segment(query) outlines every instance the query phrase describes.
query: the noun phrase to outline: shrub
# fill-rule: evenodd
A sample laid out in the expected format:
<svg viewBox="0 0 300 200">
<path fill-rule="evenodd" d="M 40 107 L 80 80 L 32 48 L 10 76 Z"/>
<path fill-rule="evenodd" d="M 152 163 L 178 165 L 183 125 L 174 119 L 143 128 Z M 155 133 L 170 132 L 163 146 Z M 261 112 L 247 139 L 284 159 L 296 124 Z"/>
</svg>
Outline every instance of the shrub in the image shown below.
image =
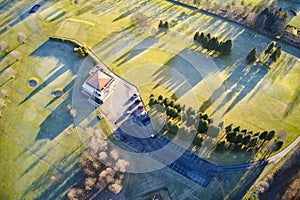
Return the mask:
<svg viewBox="0 0 300 200">
<path fill-rule="evenodd" d="M 246 58 L 248 64 L 250 64 L 256 61 L 257 57 L 257 54 L 258 52 L 256 47 L 254 47 L 248 54 Z"/>
<path fill-rule="evenodd" d="M 216 147 L 216 151 L 224 151 L 226 149 L 226 145 L 225 141 L 222 141 L 218 143 Z"/>
<path fill-rule="evenodd" d="M 207 133 L 208 129 L 208 125 L 207 121 L 206 121 L 202 119 L 200 119 L 199 124 L 197 130 L 199 133 Z"/>
<path fill-rule="evenodd" d="M 202 136 L 199 134 L 197 134 L 193 141 L 193 144 L 199 147 L 201 147 L 203 140 Z"/>
<path fill-rule="evenodd" d="M 158 98 L 158 100 L 163 100 L 163 96 L 161 95 L 159 95 Z"/>
<path fill-rule="evenodd" d="M 74 48 L 74 51 L 77 51 L 79 57 L 82 58 L 87 56 L 88 54 L 88 48 L 84 45 L 77 48 Z"/>
</svg>

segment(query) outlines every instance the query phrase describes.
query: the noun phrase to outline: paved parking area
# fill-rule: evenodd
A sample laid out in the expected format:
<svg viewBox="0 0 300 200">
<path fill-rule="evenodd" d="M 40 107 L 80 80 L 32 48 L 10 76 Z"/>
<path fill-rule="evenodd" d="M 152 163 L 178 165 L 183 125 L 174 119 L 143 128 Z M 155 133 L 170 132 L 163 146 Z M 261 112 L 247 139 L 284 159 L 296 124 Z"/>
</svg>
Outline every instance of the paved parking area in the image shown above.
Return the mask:
<svg viewBox="0 0 300 200">
<path fill-rule="evenodd" d="M 141 123 L 141 119 L 140 115 L 141 111 L 136 107 L 143 105 L 143 102 L 134 103 L 136 100 L 140 99 L 139 95 L 135 96 L 134 94 L 138 94 L 137 88 L 116 76 L 113 92 L 105 102 L 99 107 L 111 123 L 115 135 L 125 143 L 136 151 L 142 153 L 147 153 L 152 158 L 190 179 L 203 186 L 207 186 L 214 175 L 214 170 L 215 166 L 209 163 L 162 136 L 157 136 L 151 139 L 150 135 L 155 133 L 150 123 L 146 124 Z M 169 148 L 163 148 L 167 146 Z"/>
</svg>

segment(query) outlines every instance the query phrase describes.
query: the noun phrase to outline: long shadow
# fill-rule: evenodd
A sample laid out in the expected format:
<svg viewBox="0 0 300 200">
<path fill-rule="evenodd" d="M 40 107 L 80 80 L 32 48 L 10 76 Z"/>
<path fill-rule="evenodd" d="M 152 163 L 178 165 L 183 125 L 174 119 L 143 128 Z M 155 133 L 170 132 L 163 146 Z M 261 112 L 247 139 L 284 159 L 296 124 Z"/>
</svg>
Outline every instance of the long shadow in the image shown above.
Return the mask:
<svg viewBox="0 0 300 200">
<path fill-rule="evenodd" d="M 52 75 L 34 90 L 28 95 L 27 95 L 23 101 L 18 104 L 20 105 L 27 101 L 28 100 L 33 96 L 39 92 L 45 87 L 56 80 L 58 77 L 65 73 L 65 72 L 70 70 L 73 75 L 76 75 L 80 66 L 87 60 L 92 58 L 87 57 L 80 59 L 77 55 L 73 50 L 75 46 L 74 44 L 66 43 L 58 41 L 52 40 L 48 40 L 30 55 L 30 56 L 35 57 L 39 57 L 44 58 L 53 57 L 57 60 L 57 64 L 55 68 L 62 67 L 59 69 Z"/>
<path fill-rule="evenodd" d="M 78 161 L 80 154 L 73 156 L 74 152 L 70 153 L 63 158 L 57 162 L 57 164 L 62 163 L 66 159 L 68 159 L 65 165 L 69 169 L 63 172 L 58 172 L 53 168 L 49 169 L 48 172 L 42 175 L 33 182 L 26 190 L 23 194 L 23 198 L 29 193 L 40 193 L 34 199 L 66 199 L 65 193 L 68 189 L 74 185 L 83 185 L 84 179 L 83 172 L 79 169 Z M 51 183 L 50 176 L 58 174 L 58 181 Z M 47 188 L 43 191 L 40 194 L 41 186 L 45 187 Z"/>
<path fill-rule="evenodd" d="M 57 9 L 47 15 L 45 18 L 46 19 L 47 19 L 52 16 L 53 16 L 59 12 L 61 12 L 61 9 Z"/>
<path fill-rule="evenodd" d="M 227 109 L 226 112 L 227 113 L 228 112 L 234 107 L 251 92 L 261 80 L 265 77 L 269 70 L 264 67 L 259 65 L 254 65 L 256 66 L 252 66 L 250 71 L 243 76 L 241 80 L 246 80 L 246 82 L 238 82 L 236 87 L 239 89 L 239 88 L 243 88 L 236 98 L 234 100 Z"/>
<path fill-rule="evenodd" d="M 63 89 L 63 93 L 66 93 L 72 89 L 74 85 L 75 80 L 72 80 L 71 82 L 66 85 Z M 59 97 L 53 97 L 53 99 L 44 106 L 47 107 L 51 105 L 53 103 L 59 99 Z"/>
<path fill-rule="evenodd" d="M 44 141 L 42 142 L 41 142 L 35 147 L 33 148 L 35 149 L 27 148 L 26 148 L 20 153 L 18 155 L 15 159 L 14 161 L 17 162 L 18 159 L 21 158 L 25 157 L 29 155 L 31 156 L 31 155 L 36 153 L 37 152 L 41 149 L 42 149 L 46 142 Z M 34 143 L 32 146 L 37 144 L 38 143 Z"/>
<path fill-rule="evenodd" d="M 286 58 L 288 54 L 283 54 L 278 62 L 271 66 L 272 70 L 271 69 L 268 73 L 268 78 L 265 84 L 263 84 L 259 85 L 256 89 L 256 91 L 258 91 L 265 87 L 267 87 L 267 85 L 271 85 L 270 86 L 276 82 L 276 81 L 284 79 L 289 73 L 292 69 L 293 70 L 297 63 L 297 59 L 294 57 Z M 253 92 L 249 98 L 249 100 L 250 100 L 255 97 L 256 92 Z M 282 62 L 285 61 L 287 62 Z"/>
<path fill-rule="evenodd" d="M 240 55 L 245 55 L 249 49 L 250 51 L 249 46 L 258 46 L 256 47 L 263 45 L 262 49 L 263 48 L 265 48 L 271 41 L 275 41 L 280 45 L 282 45 L 283 49 L 283 51 L 288 52 L 286 53 L 296 56 L 294 57 L 299 57 L 300 53 L 299 49 L 291 45 L 290 44 L 279 39 L 258 31 L 252 28 L 251 28 L 222 16 L 200 9 L 199 12 L 204 15 L 209 16 L 222 21 L 225 22 L 229 22 L 227 23 L 235 27 L 235 29 L 240 28 L 248 30 L 243 33 L 245 34 L 240 34 L 244 37 L 237 37 L 234 42 L 239 44 Z M 187 5 L 173 0 L 167 0 L 170 2 L 174 4 L 174 5 L 178 5 L 193 10 L 198 9 L 194 6 Z M 241 45 L 243 45 L 247 48 L 241 48 Z M 246 38 L 247 42 L 244 42 Z M 254 45 L 249 45 L 249 44 L 253 44 Z M 255 40 L 252 39 L 255 38 Z"/>
<path fill-rule="evenodd" d="M 163 85 L 171 90 L 175 90 L 175 94 L 178 99 L 191 89 L 203 79 L 207 75 L 212 72 L 209 66 L 204 66 L 200 59 L 197 61 L 188 61 L 189 50 L 184 49 L 168 61 L 161 67 L 155 72 L 152 75 L 157 82 L 153 89 L 161 85 Z M 196 59 L 195 58 L 190 59 Z"/>
<path fill-rule="evenodd" d="M 173 4 L 181 6 L 192 10 L 197 10 L 197 8 L 196 7 L 185 4 L 178 1 L 170 0 L 166 0 L 169 2 L 173 3 Z"/>
<path fill-rule="evenodd" d="M 73 96 L 69 95 L 68 96 L 51 114 L 44 120 L 40 126 L 40 130 L 38 134 L 35 139 L 36 140 L 44 139 L 48 139 L 52 140 L 58 136 L 61 133 L 68 127 L 75 122 L 73 120 L 67 108 L 67 104 L 72 104 L 72 97 Z"/>
<path fill-rule="evenodd" d="M 115 62 L 122 61 L 116 66 L 120 66 L 125 63 L 137 56 L 141 54 L 145 51 L 149 49 L 152 46 L 159 41 L 157 38 L 153 37 L 149 37 L 145 39 L 138 44 L 131 50 L 127 52 L 118 58 Z"/>
<path fill-rule="evenodd" d="M 299 104 L 300 102 L 300 84 L 297 89 L 296 89 L 294 94 L 293 97 L 292 101 L 289 103 L 285 110 L 284 114 L 284 118 L 285 118 L 290 115 Z"/>
<path fill-rule="evenodd" d="M 7 80 L 0 84 L 0 88 L 1 87 L 3 86 L 11 80 L 12 80 L 12 78 L 8 78 Z"/>
<path fill-rule="evenodd" d="M 16 62 L 18 61 L 13 61 L 15 62 L 11 63 L 5 67 L 1 70 L 0 71 L 0 75 L 7 69 L 11 66 Z"/>
<path fill-rule="evenodd" d="M 87 126 L 88 127 L 94 127 L 99 121 L 98 117 L 96 117 L 92 120 L 91 120 Z"/>
<path fill-rule="evenodd" d="M 129 10 L 125 12 L 120 15 L 111 22 L 115 22 L 122 19 L 127 17 L 128 16 L 132 13 L 132 10 Z"/>
<path fill-rule="evenodd" d="M 214 109 L 213 114 L 217 111 L 222 107 L 229 101 L 237 94 L 239 94 L 232 103 L 227 110 L 227 112 L 229 111 L 249 93 L 253 90 L 256 86 L 264 77 L 267 74 L 268 70 L 264 67 L 257 64 L 253 66 L 247 66 L 244 61 L 240 61 L 234 66 L 229 69 L 223 69 L 226 70 L 231 70 L 227 78 L 223 82 L 221 86 L 215 90 L 207 100 L 202 103 L 199 110 L 202 112 L 204 112 L 227 92 L 226 96 L 225 96 L 220 104 Z"/>
<path fill-rule="evenodd" d="M 22 8 L 20 8 L 21 11 L 16 11 L 12 13 L 10 13 L 10 18 L 4 22 L 3 22 L 1 26 L 6 24 L 10 21 L 14 19 L 16 19 L 10 23 L 9 26 L 12 27 L 18 24 L 28 18 L 31 14 L 29 12 L 34 5 L 37 4 L 41 5 L 41 7 L 44 3 L 44 1 L 42 0 L 39 2 L 27 2 L 25 6 L 29 9 L 25 9 L 22 13 Z M 7 29 L 6 27 L 0 30 L 0 34 L 4 33 Z"/>
<path fill-rule="evenodd" d="M 42 155 L 31 164 L 28 166 L 18 178 L 17 180 L 21 179 L 22 177 L 30 171 L 39 163 L 40 163 L 41 160 L 45 158 L 43 157 L 45 157 L 47 153 L 45 153 Z"/>
<path fill-rule="evenodd" d="M 82 171 L 80 169 L 78 162 L 78 157 L 75 159 L 71 159 L 74 161 L 70 162 L 69 162 L 72 167 L 67 171 L 63 173 L 61 177 L 59 177 L 59 181 L 55 183 L 53 183 L 45 190 L 39 195 L 33 199 L 39 200 L 50 199 L 48 200 L 57 199 L 66 199 L 66 193 L 71 187 L 75 185 L 78 186 L 83 186 L 84 184 L 84 175 Z"/>
<path fill-rule="evenodd" d="M 232 197 L 232 199 L 238 200 L 243 198 L 247 192 L 256 181 L 257 179 L 260 175 L 264 169 L 266 167 L 267 163 L 264 164 L 256 167 L 252 169 L 247 170 L 247 171 L 244 176 L 245 177 L 241 177 L 240 182 L 239 180 L 237 188 L 238 190 L 233 192 L 234 194 Z"/>
<path fill-rule="evenodd" d="M 57 20 L 65 16 L 65 12 L 63 12 L 61 13 L 50 20 L 49 22 L 52 22 Z"/>
</svg>

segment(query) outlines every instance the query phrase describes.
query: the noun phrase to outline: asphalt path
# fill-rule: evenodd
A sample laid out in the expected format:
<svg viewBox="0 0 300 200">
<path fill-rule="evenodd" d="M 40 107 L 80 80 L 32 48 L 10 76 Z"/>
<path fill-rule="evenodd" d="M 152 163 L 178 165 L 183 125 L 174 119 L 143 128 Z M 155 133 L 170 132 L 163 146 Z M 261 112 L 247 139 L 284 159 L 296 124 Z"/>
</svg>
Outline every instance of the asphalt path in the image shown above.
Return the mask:
<svg viewBox="0 0 300 200">
<path fill-rule="evenodd" d="M 119 126 L 121 127 L 115 131 L 114 135 L 118 138 L 124 143 L 129 146 L 137 152 L 142 153 L 154 159 L 204 187 L 208 185 L 210 181 L 218 172 L 235 171 L 251 169 L 257 167 L 261 166 L 265 166 L 268 162 L 267 160 L 264 160 L 253 163 L 249 163 L 240 165 L 226 166 L 219 166 L 211 163 L 202 158 L 199 157 L 190 151 L 177 144 L 172 141 L 161 135 L 157 135 L 154 137 L 150 137 L 151 134 L 156 134 L 151 128 L 151 124 L 145 125 L 139 122 L 141 119 L 135 116 L 131 116 Z M 142 134 L 140 138 L 138 134 Z M 140 128 L 137 132 L 138 126 Z"/>
</svg>

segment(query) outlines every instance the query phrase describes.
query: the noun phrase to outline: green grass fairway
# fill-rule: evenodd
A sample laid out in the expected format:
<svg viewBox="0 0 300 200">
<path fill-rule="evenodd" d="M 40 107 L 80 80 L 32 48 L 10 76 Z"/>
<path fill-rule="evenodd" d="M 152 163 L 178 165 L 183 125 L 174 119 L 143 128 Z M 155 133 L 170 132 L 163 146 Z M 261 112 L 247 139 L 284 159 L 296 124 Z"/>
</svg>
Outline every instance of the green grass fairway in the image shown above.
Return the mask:
<svg viewBox="0 0 300 200">
<path fill-rule="evenodd" d="M 299 99 L 300 85 L 300 50 L 280 42 L 276 45 L 282 45 L 283 53 L 278 62 L 271 65 L 269 72 L 263 65 L 245 65 L 245 56 L 255 45 L 260 53 L 265 49 L 272 39 L 219 18 L 202 14 L 166 1 L 156 0 L 147 1 L 129 0 L 116 1 L 110 0 L 81 1 L 80 6 L 72 4 L 69 0 L 55 1 L 46 1 L 36 14 L 28 15 L 28 10 L 39 1 L 35 0 L 26 1 L 14 1 L 0 0 L 0 40 L 9 42 L 8 50 L 0 52 L 0 90 L 7 90 L 9 96 L 0 95 L 1 110 L 0 127 L 0 178 L 0 199 L 65 199 L 68 188 L 81 181 L 77 162 L 87 138 L 84 134 L 85 127 L 91 125 L 96 115 L 90 116 L 92 110 L 87 109 L 73 119 L 66 106 L 76 101 L 81 105 L 88 104 L 86 96 L 73 100 L 74 82 L 79 78 L 83 80 L 95 63 L 90 57 L 79 59 L 73 51 L 74 45 L 48 39 L 52 36 L 71 38 L 85 44 L 115 73 L 138 87 L 144 102 L 148 102 L 150 94 L 167 96 L 198 110 L 202 106 L 216 121 L 225 120 L 225 125 L 232 123 L 253 131 L 270 130 L 285 130 L 288 134 L 284 148 L 300 135 L 299 123 L 300 119 Z M 226 39 L 232 39 L 234 44 L 231 56 L 215 58 L 215 54 L 195 45 L 192 39 L 196 30 Z M 158 32 L 157 27 L 160 20 L 169 20 L 171 27 L 169 32 Z M 143 16 L 146 22 L 132 24 L 132 16 Z M 108 135 L 111 131 L 104 119 L 98 123 Z M 63 97 L 55 98 L 51 93 L 58 88 L 63 89 Z M 20 43 L 17 39 L 19 32 L 24 32 L 27 36 L 25 43 Z M 213 184 L 218 184 L 219 178 L 228 190 L 233 186 L 218 176 Z M 14 50 L 21 52 L 21 58 L 17 61 L 9 54 Z M 33 78 L 38 79 L 38 84 L 35 88 L 29 87 L 28 80 Z M 14 70 L 14 79 L 7 76 L 7 70 Z M 258 4 L 259 0 L 248 0 L 244 3 Z M 51 176 L 58 177 L 57 182 L 51 182 Z M 211 150 L 207 144 L 206 154 Z M 243 179 L 242 174 L 236 181 Z M 79 126 L 73 129 L 74 124 Z"/>
<path fill-rule="evenodd" d="M 299 29 L 300 29 L 300 11 L 299 13 L 298 11 L 297 16 L 293 17 L 292 19 L 289 23 L 289 25 L 293 26 Z"/>
<path fill-rule="evenodd" d="M 154 4 L 149 2 L 149 7 L 156 5 L 154 10 L 161 13 L 162 19 L 167 19 L 174 24 L 170 32 L 166 34 L 149 31 L 142 34 L 133 33 L 126 30 L 109 38 L 93 49 L 97 55 L 116 73 L 134 84 L 139 85 L 142 96 L 147 101 L 151 93 L 173 96 L 183 83 L 171 83 L 174 69 L 184 77 L 191 79 L 192 86 L 181 98 L 195 94 L 198 101 L 196 105 L 200 106 L 214 94 L 206 111 L 216 118 L 221 118 L 227 110 L 224 120 L 226 125 L 232 123 L 254 131 L 269 130 L 284 130 L 289 133 L 284 146 L 286 146 L 300 134 L 297 125 L 299 118 L 297 94 L 299 86 L 295 81 L 299 76 L 299 50 L 283 44 L 284 54 L 278 63 L 272 65 L 269 72 L 262 66 L 246 66 L 244 60 L 247 53 L 253 46 L 257 46 L 260 53 L 272 40 L 236 25 L 199 14 L 179 6 L 174 6 L 167 2 L 158 2 Z M 211 35 L 220 35 L 224 38 L 232 38 L 234 43 L 232 55 L 225 59 L 213 59 L 217 67 L 205 70 L 205 66 L 201 66 L 201 54 L 193 54 L 188 58 L 195 61 L 192 67 L 188 67 L 189 62 L 178 61 L 177 55 L 181 58 L 185 51 L 196 49 L 191 40 L 196 30 L 213 33 Z M 194 67 L 203 74 L 204 78 L 198 78 L 191 76 Z M 147 10 L 142 8 L 144 15 L 151 15 L 152 10 Z M 182 13 L 186 13 L 189 17 L 182 19 L 178 17 Z M 161 70 L 165 72 L 157 79 L 156 73 Z M 165 65 L 169 66 L 171 70 L 163 70 Z M 198 48 L 199 52 L 206 52 Z M 139 79 L 134 74 L 139 74 Z M 158 87 L 154 86 L 160 83 Z M 165 9 L 171 7 L 166 11 Z M 159 81 L 166 80 L 166 82 Z"/>
</svg>

